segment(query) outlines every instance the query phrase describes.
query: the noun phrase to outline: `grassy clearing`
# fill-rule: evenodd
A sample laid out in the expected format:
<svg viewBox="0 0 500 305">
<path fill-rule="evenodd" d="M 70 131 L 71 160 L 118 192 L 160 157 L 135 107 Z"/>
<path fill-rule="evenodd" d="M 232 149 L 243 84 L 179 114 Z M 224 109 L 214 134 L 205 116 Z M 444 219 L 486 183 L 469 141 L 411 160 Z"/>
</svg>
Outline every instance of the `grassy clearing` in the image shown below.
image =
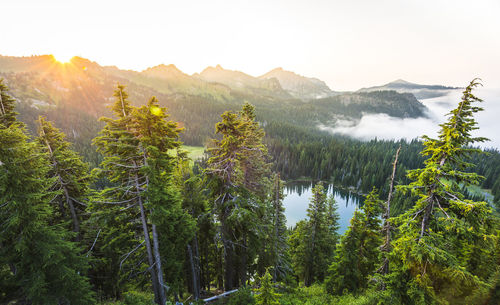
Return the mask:
<svg viewBox="0 0 500 305">
<path fill-rule="evenodd" d="M 467 187 L 467 191 L 471 194 L 475 196 L 484 196 L 486 201 L 491 203 L 493 201 L 494 197 L 491 193 L 491 190 L 484 189 L 479 186 L 475 185 L 470 185 L 468 186 Z M 442 182 L 448 185 L 450 184 L 450 181 L 445 179 L 442 179 Z"/>
<path fill-rule="evenodd" d="M 182 149 L 187 151 L 188 152 L 188 156 L 193 160 L 196 160 L 202 158 L 204 153 L 205 148 L 200 146 L 190 146 L 184 145 L 183 144 Z"/>
</svg>

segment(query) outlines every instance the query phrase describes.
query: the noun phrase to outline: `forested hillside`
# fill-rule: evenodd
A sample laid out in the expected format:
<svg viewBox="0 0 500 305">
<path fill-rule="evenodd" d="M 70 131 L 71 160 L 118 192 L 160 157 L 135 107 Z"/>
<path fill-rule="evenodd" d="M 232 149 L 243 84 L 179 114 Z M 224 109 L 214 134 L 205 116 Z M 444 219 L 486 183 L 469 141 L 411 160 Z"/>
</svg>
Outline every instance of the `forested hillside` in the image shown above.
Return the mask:
<svg viewBox="0 0 500 305">
<path fill-rule="evenodd" d="M 385 113 L 397 117 L 420 117 L 426 108 L 411 94 L 388 91 L 350 93 L 306 101 L 294 98 L 274 79 L 260 79 L 235 71 L 210 71 L 218 75 L 188 76 L 173 66 L 161 66 L 141 72 L 124 71 L 78 58 L 65 65 L 54 61 L 52 57 L 0 58 L 3 79 L 0 83 L 0 266 L 0 302 L 8 304 L 92 304 L 109 302 L 136 304 L 206 303 L 202 300 L 226 291 L 239 290 L 214 302 L 224 304 L 497 304 L 500 281 L 500 219 L 498 214 L 500 191 L 500 154 L 492 149 L 485 154 L 474 146 L 486 139 L 469 135 L 477 126 L 473 116 L 481 109 L 472 90 L 479 84 L 472 80 L 436 138 L 423 137 L 421 141 L 362 141 L 321 132 L 316 125 L 333 121 L 340 117 L 358 118 L 361 112 Z M 287 229 L 283 205 L 285 180 L 308 179 L 316 181 L 306 219 Z M 338 207 L 333 197 L 327 197 L 322 180 L 366 195 L 363 206 L 355 212 L 346 233 L 340 237 Z M 205 157 L 193 163 L 182 148 L 183 144 L 206 146 Z M 479 186 L 497 195 L 492 203 L 469 190 Z"/>
</svg>

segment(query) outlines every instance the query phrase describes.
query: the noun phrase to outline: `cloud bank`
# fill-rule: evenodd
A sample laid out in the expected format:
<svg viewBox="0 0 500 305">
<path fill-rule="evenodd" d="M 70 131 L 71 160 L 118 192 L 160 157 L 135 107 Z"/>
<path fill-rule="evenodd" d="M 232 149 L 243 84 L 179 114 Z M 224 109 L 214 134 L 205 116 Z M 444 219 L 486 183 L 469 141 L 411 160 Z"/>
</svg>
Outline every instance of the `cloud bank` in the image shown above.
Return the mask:
<svg viewBox="0 0 500 305">
<path fill-rule="evenodd" d="M 374 138 L 392 140 L 405 139 L 409 140 L 426 135 L 431 137 L 435 137 L 440 128 L 438 125 L 446 120 L 446 114 L 457 105 L 461 97 L 461 90 L 451 91 L 448 95 L 442 97 L 420 100 L 428 109 L 427 118 L 400 118 L 392 117 L 386 114 L 366 114 L 357 122 L 342 122 L 334 126 L 319 125 L 318 128 L 337 134 L 347 135 L 353 137 L 363 140 L 370 140 Z M 476 118 L 479 124 L 480 129 L 473 133 L 474 136 L 483 136 L 489 138 L 491 141 L 479 144 L 482 147 L 492 147 L 500 149 L 500 89 L 486 89 L 480 88 L 473 93 L 477 96 L 485 101 L 481 105 L 485 110 L 476 114 Z"/>
</svg>

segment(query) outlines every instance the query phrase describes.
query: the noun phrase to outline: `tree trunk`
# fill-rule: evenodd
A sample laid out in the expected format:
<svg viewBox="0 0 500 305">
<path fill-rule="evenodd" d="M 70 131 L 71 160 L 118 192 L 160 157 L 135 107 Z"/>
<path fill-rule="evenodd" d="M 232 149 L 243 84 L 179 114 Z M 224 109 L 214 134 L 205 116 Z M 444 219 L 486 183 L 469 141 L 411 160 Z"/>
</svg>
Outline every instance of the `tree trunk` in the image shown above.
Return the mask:
<svg viewBox="0 0 500 305">
<path fill-rule="evenodd" d="M 0 89 L 0 102 L 2 113 L 2 115 L 5 115 L 6 113 L 3 102 L 2 95 L 1 97 L 2 92 Z"/>
<path fill-rule="evenodd" d="M 164 283 L 163 272 L 162 268 L 161 257 L 159 249 L 159 243 L 157 229 L 155 224 L 152 225 L 153 240 L 154 248 L 153 246 L 155 262 L 157 271 L 157 278 L 159 287 L 159 292 L 160 304 L 165 304 L 167 300 L 166 299 L 165 290 L 166 286 Z"/>
<path fill-rule="evenodd" d="M 69 209 L 72 216 L 73 224 L 73 231 L 77 233 L 76 241 L 81 241 L 80 229 L 80 225 L 76 211 L 76 210 L 71 199 L 67 188 L 60 174 L 57 170 L 57 162 L 54 158 L 52 147 L 45 137 L 44 139 L 46 144 L 49 151 L 50 158 L 51 158 L 54 164 L 54 167 L 57 174 L 58 180 L 64 192 L 65 199 Z M 60 204 L 61 212 L 63 219 L 65 216 L 65 212 L 61 202 Z M 40 126 L 44 137 L 46 136 L 42 126 L 41 119 L 39 119 Z"/>
<path fill-rule="evenodd" d="M 80 225 L 76 211 L 73 202 L 70 197 L 67 188 L 63 186 L 64 193 L 66 198 L 66 202 L 70 210 L 71 216 L 72 214 L 73 224 L 73 231 L 77 233 L 76 240 L 76 241 L 80 241 L 81 239 L 80 229 Z M 62 180 L 60 176 L 59 175 L 59 178 L 62 184 Z"/>
<path fill-rule="evenodd" d="M 422 219 L 421 226 L 421 231 L 418 240 L 419 241 L 422 239 L 424 234 L 427 230 L 429 221 L 433 207 L 433 204 L 432 197 L 428 197 L 432 200 L 428 200 L 430 201 L 425 208 L 425 211 Z"/>
<path fill-rule="evenodd" d="M 150 238 L 149 233 L 144 206 L 142 201 L 142 197 L 138 194 L 138 201 L 140 209 L 141 216 L 141 220 L 145 241 L 145 245 L 146 247 L 149 266 L 149 271 L 151 276 L 153 289 L 155 297 L 155 301 L 159 304 L 161 304 L 160 293 L 158 285 L 158 279 L 154 267 L 154 261 L 151 246 Z M 135 175 L 136 190 L 139 191 L 139 186 L 138 179 L 137 175 Z"/>
<path fill-rule="evenodd" d="M 193 295 L 195 300 L 198 300 L 200 296 L 199 286 L 199 282 L 198 273 L 195 266 L 193 251 L 193 250 L 190 244 L 187 245 L 191 269 L 192 279 L 192 289 Z"/>
<path fill-rule="evenodd" d="M 384 214 L 384 221 L 383 230 L 385 234 L 385 239 L 384 243 L 381 248 L 382 253 L 383 257 L 383 262 L 379 272 L 384 275 L 389 274 L 389 261 L 388 254 L 391 250 L 391 226 L 389 221 L 390 215 L 390 206 L 392 198 L 393 192 L 394 182 L 399 154 L 401 149 L 401 144 L 396 152 L 390 183 L 388 196 L 386 206 L 386 210 Z M 385 284 L 382 284 L 382 290 L 385 290 Z"/>
</svg>

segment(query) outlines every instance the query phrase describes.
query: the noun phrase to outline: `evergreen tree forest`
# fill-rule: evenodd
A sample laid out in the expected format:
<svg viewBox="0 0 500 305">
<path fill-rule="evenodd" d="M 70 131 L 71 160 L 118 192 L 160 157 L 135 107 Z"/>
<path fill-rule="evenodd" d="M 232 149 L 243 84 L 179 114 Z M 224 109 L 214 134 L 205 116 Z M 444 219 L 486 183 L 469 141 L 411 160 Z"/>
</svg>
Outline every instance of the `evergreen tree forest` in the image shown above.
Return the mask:
<svg viewBox="0 0 500 305">
<path fill-rule="evenodd" d="M 328 136 L 307 126 L 294 125 L 292 121 L 259 121 L 260 109 L 246 101 L 239 109 L 222 109 L 203 158 L 191 161 L 184 147 L 182 126 L 170 118 L 169 112 L 154 95 L 145 101 L 131 101 L 132 88 L 117 84 L 107 114 L 80 132 L 89 135 L 96 131 L 92 144 L 72 141 L 48 116 L 32 117 L 28 128 L 18 117 L 30 118 L 11 96 L 6 85 L 0 80 L 0 304 L 264 304 L 500 304 L 500 154 L 494 150 L 480 150 L 476 145 L 488 139 L 472 136 L 479 127 L 473 116 L 482 109 L 473 91 L 480 84 L 474 79 L 463 91 L 463 95 L 440 128 L 437 138 L 423 136 L 422 141 L 359 141 L 346 137 Z M 292 227 L 287 227 L 284 204 L 286 180 L 309 179 L 315 181 L 305 218 Z M 333 196 L 328 196 L 324 183 L 331 183 L 365 195 L 364 203 L 356 209 L 346 232 L 340 235 L 338 206 Z M 470 191 L 472 186 L 490 189 L 494 199 L 489 200 Z"/>
</svg>

